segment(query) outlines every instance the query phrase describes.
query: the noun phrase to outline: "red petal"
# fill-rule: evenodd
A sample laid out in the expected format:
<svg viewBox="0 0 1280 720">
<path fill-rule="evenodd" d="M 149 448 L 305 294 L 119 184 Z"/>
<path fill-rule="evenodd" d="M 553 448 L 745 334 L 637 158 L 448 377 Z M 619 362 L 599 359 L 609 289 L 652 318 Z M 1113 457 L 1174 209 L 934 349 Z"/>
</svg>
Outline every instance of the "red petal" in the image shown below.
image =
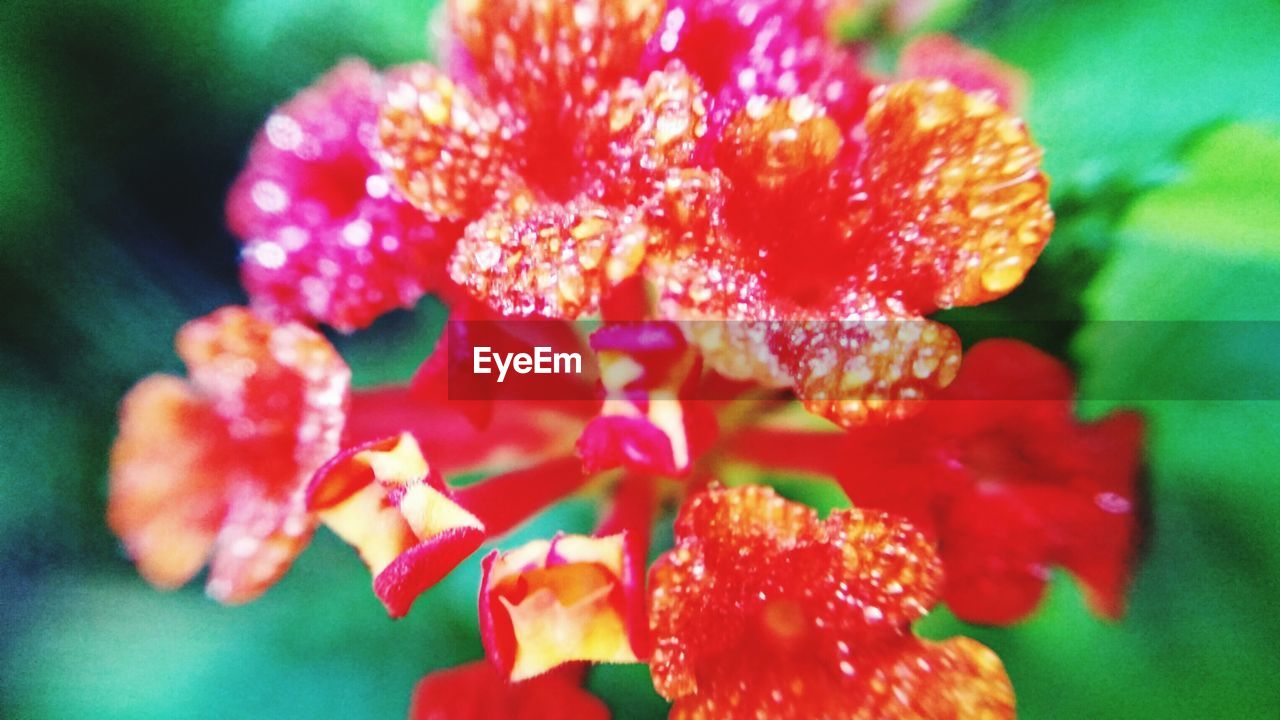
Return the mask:
<svg viewBox="0 0 1280 720">
<path fill-rule="evenodd" d="M 945 602 L 957 616 L 969 622 L 999 625 L 1011 624 L 1028 616 L 1039 603 L 1049 577 L 1050 531 L 1036 507 L 1023 503 L 1015 494 L 993 491 L 972 493 L 951 507 L 940 529 L 943 562 L 946 569 Z"/>
<path fill-rule="evenodd" d="M 162 588 L 176 588 L 193 578 L 209 557 L 225 511 L 227 431 L 209 406 L 184 380 L 157 374 L 142 381 L 125 396 L 120 413 L 120 433 L 112 448 L 107 521 L 119 537 L 144 578 Z"/>
<path fill-rule="evenodd" d="M 609 720 L 608 708 L 603 702 L 580 687 L 572 672 L 554 672 L 517 684 L 509 684 L 488 662 L 480 661 L 455 668 L 435 672 L 425 677 L 415 688 L 409 715 L 409 720 Z"/>
<path fill-rule="evenodd" d="M 586 471 L 592 473 L 624 466 L 633 472 L 672 475 L 688 469 L 676 467 L 670 438 L 659 428 L 643 417 L 602 416 L 592 419 L 583 431 L 577 443 L 576 449 Z"/>
<path fill-rule="evenodd" d="M 463 526 L 441 532 L 414 546 L 399 556 L 374 578 L 374 592 L 383 603 L 392 618 L 403 617 L 422 593 L 431 588 L 480 547 L 486 538 L 486 530 Z"/>
<path fill-rule="evenodd" d="M 677 523 L 676 545 L 653 568 L 651 621 L 657 642 L 651 665 L 657 691 L 675 702 L 673 718 L 824 718 L 1013 717 L 1013 691 L 998 659 L 987 649 L 965 638 L 934 645 L 911 637 L 908 624 L 922 616 L 934 602 L 942 571 L 930 545 L 908 525 L 888 515 L 851 510 L 837 511 L 824 523 L 808 508 L 783 500 L 769 490 L 750 486 L 726 490 L 715 488 L 690 500 Z"/>
</svg>

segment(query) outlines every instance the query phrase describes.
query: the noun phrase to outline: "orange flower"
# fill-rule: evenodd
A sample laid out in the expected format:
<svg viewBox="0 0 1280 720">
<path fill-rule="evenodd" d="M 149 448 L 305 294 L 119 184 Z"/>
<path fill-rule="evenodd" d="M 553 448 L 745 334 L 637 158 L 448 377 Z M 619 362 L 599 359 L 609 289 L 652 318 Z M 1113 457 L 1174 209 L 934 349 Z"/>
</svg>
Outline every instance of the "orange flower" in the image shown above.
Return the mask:
<svg viewBox="0 0 1280 720">
<path fill-rule="evenodd" d="M 350 371 L 323 336 L 297 323 L 274 325 L 244 308 L 228 307 L 183 326 L 175 343 L 189 370 L 190 380 L 164 375 L 152 375 L 133 388 L 122 403 L 119 435 L 112 450 L 108 522 L 146 580 L 165 589 L 186 583 L 212 557 L 207 593 L 224 603 L 251 601 L 279 579 L 309 540 L 316 524 L 305 503 L 305 486 L 314 471 L 338 450 L 348 399 Z"/>
<path fill-rule="evenodd" d="M 604 292 L 638 272 L 651 242 L 634 222 L 663 187 L 669 169 L 687 167 L 706 125 L 706 99 L 698 82 L 677 62 L 645 76 L 639 73 L 642 50 L 658 25 L 665 3 L 624 0 L 582 0 L 572 3 L 519 0 L 453 0 L 450 16 L 459 51 L 473 72 L 448 75 L 426 63 L 392 71 L 378 126 L 385 166 L 401 193 L 430 216 L 466 224 L 449 266 L 450 276 L 478 299 L 505 316 L 575 317 L 595 311 Z"/>
<path fill-rule="evenodd" d="M 909 627 L 935 603 L 942 578 L 941 565 L 931 545 L 907 523 L 885 513 L 839 510 L 821 522 L 813 510 L 781 498 L 768 488 L 750 486 L 731 489 L 715 487 L 689 501 L 676 523 L 676 546 L 659 560 L 651 573 L 651 626 L 656 637 L 651 666 L 657 691 L 675 702 L 672 718 L 1013 718 L 1013 691 L 999 659 L 989 649 L 965 637 L 934 644 L 914 637 Z"/>
<path fill-rule="evenodd" d="M 632 553 L 627 552 L 627 533 L 602 537 L 559 534 L 550 541 L 538 540 L 506 553 L 494 552 L 484 560 L 480 599 L 480 620 L 483 640 L 491 661 L 514 681 L 532 678 L 569 661 L 628 663 L 640 661 L 631 636 L 643 626 L 643 588 L 640 577 L 642 569 L 634 565 Z"/>
<path fill-rule="evenodd" d="M 405 615 L 416 598 L 480 546 L 486 536 L 483 523 L 456 502 L 438 474 L 431 469 L 412 435 L 404 432 L 398 436 L 359 445 L 340 454 L 319 471 L 308 490 L 308 505 L 332 531 L 354 546 L 374 576 L 374 590 L 393 618 Z"/>
</svg>

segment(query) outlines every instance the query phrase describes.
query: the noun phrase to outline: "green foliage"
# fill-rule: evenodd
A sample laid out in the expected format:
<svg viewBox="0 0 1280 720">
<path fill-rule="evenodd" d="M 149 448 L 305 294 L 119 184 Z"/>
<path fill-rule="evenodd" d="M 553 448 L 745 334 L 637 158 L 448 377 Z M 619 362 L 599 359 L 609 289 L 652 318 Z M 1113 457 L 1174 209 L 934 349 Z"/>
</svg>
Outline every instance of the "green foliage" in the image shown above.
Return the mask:
<svg viewBox="0 0 1280 720">
<path fill-rule="evenodd" d="M 1280 185 L 1280 137 L 1273 128 L 1233 124 L 1203 137 L 1186 156 L 1184 178 L 1138 199 L 1121 224 L 1119 246 L 1084 298 L 1091 318 L 1076 342 L 1083 391 L 1095 413 L 1125 397 L 1148 417 L 1153 522 L 1149 555 L 1138 576 L 1130 619 L 1102 645 L 1084 644 L 1067 663 L 1104 668 L 1132 687 L 1159 683 L 1160 693 L 1143 701 L 1165 705 L 1170 716 L 1264 717 L 1280 712 L 1272 675 L 1260 669 L 1277 665 L 1280 621 L 1265 599 L 1280 590 L 1280 568 L 1274 551 L 1280 541 L 1280 507 L 1275 491 L 1280 463 L 1280 336 L 1271 322 L 1280 317 L 1280 240 L 1276 192 Z M 1098 652 L 1115 652 L 1115 662 L 1097 662 Z M 1175 683 L 1178 675 L 1198 678 L 1196 682 Z"/>
<path fill-rule="evenodd" d="M 1207 124 L 1226 119 L 1272 119 L 1280 116 L 1280 47 L 1274 40 L 1280 32 L 1280 9 L 1269 0 L 1227 0 L 1211 3 L 1190 3 L 1179 0 L 1020 0 L 1008 3 L 990 2 L 970 19 L 966 34 L 1007 62 L 1027 70 L 1032 83 L 1028 122 L 1034 137 L 1046 147 L 1046 165 L 1058 196 L 1091 194 L 1113 188 L 1116 182 L 1147 184 L 1165 180 L 1178 142 Z"/>
</svg>

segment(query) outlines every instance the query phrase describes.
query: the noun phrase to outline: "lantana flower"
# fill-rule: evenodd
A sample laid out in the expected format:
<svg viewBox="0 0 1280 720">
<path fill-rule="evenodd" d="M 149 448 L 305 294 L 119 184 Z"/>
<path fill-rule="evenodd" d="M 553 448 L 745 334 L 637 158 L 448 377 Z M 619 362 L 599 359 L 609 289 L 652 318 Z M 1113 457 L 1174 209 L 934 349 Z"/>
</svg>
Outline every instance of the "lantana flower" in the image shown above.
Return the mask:
<svg viewBox="0 0 1280 720">
<path fill-rule="evenodd" d="M 482 522 L 456 502 L 440 475 L 431 468 L 413 436 L 405 432 L 399 436 L 356 446 L 338 455 L 317 473 L 308 490 L 308 506 L 331 530 L 356 547 L 374 577 L 374 589 L 392 617 L 403 617 L 416 597 L 439 580 L 481 545 L 487 534 Z"/>
<path fill-rule="evenodd" d="M 905 521 L 878 511 L 837 510 L 823 522 L 811 508 L 783 499 L 766 487 L 746 486 L 729 489 L 715 487 L 687 502 L 676 522 L 676 544 L 651 571 L 651 624 L 656 645 L 650 662 L 656 689 L 674 703 L 672 718 L 1013 718 L 1013 690 L 998 657 L 986 647 L 964 637 L 935 643 L 915 638 L 909 627 L 933 606 L 942 582 L 942 566 L 929 541 Z"/>
<path fill-rule="evenodd" d="M 843 457 L 856 458 L 839 476 L 853 503 L 901 513 L 937 539 L 948 574 L 944 600 L 959 617 L 974 622 L 1009 624 L 1029 616 L 1042 596 L 1051 566 L 1063 566 L 1083 582 L 1088 602 L 1102 617 L 1120 617 L 1140 529 L 1137 522 L 1141 499 L 1138 484 L 1143 419 L 1133 412 L 1118 412 L 1095 423 L 1078 423 L 1073 412 L 1074 382 L 1062 363 L 1030 346 L 1013 341 L 988 340 L 969 351 L 955 383 L 916 417 L 892 426 L 851 431 Z"/>
<path fill-rule="evenodd" d="M 662 291 L 661 310 L 667 318 L 739 321 L 693 334 L 714 369 L 771 384 L 794 387 L 812 410 L 848 426 L 875 416 L 902 414 L 912 401 L 952 380 L 961 349 L 952 330 L 923 318 L 937 309 L 992 301 L 1016 287 L 1038 256 L 1053 226 L 1039 154 L 1020 120 L 1003 108 L 993 90 L 967 93 L 943 78 L 911 79 L 880 85 L 866 95 L 871 79 L 823 34 L 806 34 L 790 3 L 773 1 L 756 12 L 724 18 L 683 9 L 680 24 L 668 28 L 672 56 L 686 58 L 692 69 L 729 62 L 738 97 L 745 82 L 754 90 L 737 106 L 722 100 L 712 114 L 733 111 L 706 134 L 708 169 L 689 171 L 668 184 L 662 213 L 649 214 L 648 228 L 658 246 L 672 249 L 650 265 Z M 737 59 L 714 56 L 718 48 L 697 42 L 699 36 L 748 32 L 754 23 L 763 28 Z M 782 54 L 755 49 L 774 41 L 783 43 Z M 867 102 L 848 105 L 848 92 Z"/>
<path fill-rule="evenodd" d="M 349 59 L 271 114 L 250 152 L 248 163 L 229 193 L 226 216 L 232 231 L 243 240 L 241 275 L 255 309 L 277 320 L 321 321 L 346 332 L 363 327 L 388 310 L 410 306 L 429 290 L 440 288 L 448 281 L 443 267 L 460 229 L 427 216 L 403 199 L 376 159 L 378 111 L 385 92 L 383 78 L 363 61 Z"/>
<path fill-rule="evenodd" d="M 277 325 L 243 308 L 229 307 L 184 325 L 175 342 L 191 379 L 155 374 L 136 385 L 122 403 L 119 435 L 112 450 L 108 521 L 145 578 L 159 587 L 177 587 L 192 578 L 207 561 L 211 561 L 207 592 L 227 604 L 252 600 L 274 583 L 308 542 L 317 522 L 306 506 L 305 488 L 313 472 L 338 450 L 348 402 L 350 371 L 331 345 L 320 334 L 295 322 Z"/>
<path fill-rule="evenodd" d="M 978 345 L 956 382 L 961 346 L 953 330 L 926 318 L 936 310 L 994 300 L 1019 285 L 1054 225 L 1038 151 L 1018 118 L 1021 78 L 990 57 L 940 35 L 908 43 L 894 78 L 866 71 L 863 46 L 837 46 L 829 35 L 832 4 L 823 0 L 574 0 L 452 0 L 446 70 L 418 63 L 380 73 L 348 61 L 272 114 L 228 200 L 228 221 L 243 243 L 243 277 L 254 310 L 226 309 L 183 328 L 177 343 L 192 378 L 147 378 L 126 399 L 112 465 L 110 521 L 146 578 L 165 587 L 184 583 L 212 556 L 209 593 L 225 601 L 248 600 L 278 579 L 321 521 L 354 548 L 373 575 L 373 590 L 393 618 L 482 545 L 589 483 L 610 507 L 593 535 L 559 534 L 486 556 L 478 605 L 486 662 L 428 676 L 415 694 L 413 717 L 608 717 L 603 705 L 580 688 L 585 662 L 646 662 L 677 718 L 1012 718 L 1014 694 L 998 657 L 970 639 L 925 642 L 910 629 L 943 596 L 963 618 L 1006 623 L 1031 611 L 1052 563 L 1078 574 L 1102 613 L 1119 613 L 1133 540 L 1133 474 L 1141 423 L 1126 414 L 1089 427 L 1072 420 L 1070 375 L 1016 343 Z M 349 391 L 350 372 L 324 338 L 298 321 L 352 331 L 432 290 L 445 295 L 452 319 L 472 322 L 445 337 L 407 385 Z M 451 382 L 451 364 L 482 346 L 506 350 L 533 345 L 577 349 L 598 360 L 598 371 L 548 384 L 551 395 L 521 398 L 523 387 Z M 836 475 L 859 507 L 826 518 L 760 487 L 722 488 L 713 479 L 741 460 Z M 795 399 L 853 431 L 816 433 L 757 427 Z M 673 549 L 645 574 L 658 502 L 683 497 Z M 1007 391 L 1046 396 L 1036 405 L 999 405 L 983 394 Z M 568 320 L 597 314 L 605 323 L 585 341 Z M 514 330 L 501 321 L 532 316 L 555 321 Z"/>
<path fill-rule="evenodd" d="M 429 674 L 415 687 L 408 720 L 608 720 L 610 715 L 604 703 L 581 687 L 578 670 L 573 668 L 550 673 L 519 683 L 511 683 L 489 662 L 481 661 Z"/>
<path fill-rule="evenodd" d="M 536 540 L 511 551 L 491 553 L 484 561 L 479 605 L 482 636 L 490 660 L 513 681 L 525 680 L 572 661 L 636 663 L 643 651 L 632 644 L 632 633 L 644 633 L 643 559 L 637 568 L 625 533 L 594 537 L 559 534 L 550 541 Z"/>
<path fill-rule="evenodd" d="M 392 72 L 379 126 L 385 163 L 400 190 L 428 215 L 467 224 L 449 265 L 452 278 L 503 316 L 575 317 L 595 310 L 604 291 L 635 273 L 646 256 L 648 239 L 635 224 L 671 169 L 686 165 L 705 126 L 705 100 L 696 80 L 677 64 L 638 78 L 641 52 L 661 17 L 662 4 L 624 0 L 586 0 L 570 3 L 500 0 L 481 2 L 459 0 L 449 3 L 451 26 L 470 71 L 456 78 L 424 63 Z"/>
<path fill-rule="evenodd" d="M 1092 424 L 1076 421 L 1073 408 L 1074 385 L 1069 370 L 1055 359 L 1024 343 L 989 339 L 971 348 L 955 382 L 923 407 L 917 416 L 895 423 L 853 429 L 846 434 L 786 430 L 748 431 L 735 439 L 734 449 L 743 457 L 762 466 L 825 474 L 837 478 L 855 505 L 899 513 L 936 541 L 948 574 L 943 598 L 955 614 L 966 621 L 1005 625 L 1025 619 L 1039 603 L 1053 566 L 1063 566 L 1082 581 L 1088 601 L 1097 614 L 1110 618 L 1120 617 L 1139 537 L 1142 500 L 1139 483 L 1143 422 L 1135 412 L 1118 412 Z"/>
</svg>

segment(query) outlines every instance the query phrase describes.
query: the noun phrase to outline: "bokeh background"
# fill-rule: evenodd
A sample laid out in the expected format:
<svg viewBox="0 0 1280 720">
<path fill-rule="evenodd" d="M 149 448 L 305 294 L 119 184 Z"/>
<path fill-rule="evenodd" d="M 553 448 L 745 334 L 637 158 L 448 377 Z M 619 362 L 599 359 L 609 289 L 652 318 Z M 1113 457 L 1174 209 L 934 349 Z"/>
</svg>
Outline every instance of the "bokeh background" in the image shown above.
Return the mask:
<svg viewBox="0 0 1280 720">
<path fill-rule="evenodd" d="M 236 245 L 223 226 L 222 200 L 254 132 L 269 110 L 347 54 L 382 65 L 421 58 L 428 52 L 427 0 L 129 0 L 11 0 L 0 7 L 0 591 L 0 718 L 403 718 L 413 683 L 426 671 L 482 656 L 473 612 L 478 563 L 469 563 L 425 597 L 406 621 L 388 621 L 355 554 L 323 530 L 284 581 L 252 606 L 226 609 L 204 598 L 197 583 L 178 592 L 156 593 L 138 578 L 103 523 L 106 461 L 118 399 L 139 377 L 157 370 L 180 371 L 170 340 L 181 322 L 244 298 L 236 279 Z M 1150 524 L 1126 619 L 1113 625 L 1092 618 L 1070 578 L 1057 577 L 1045 605 L 1029 623 L 1004 630 L 965 627 L 941 610 L 922 626 L 929 635 L 971 634 L 1000 652 L 1014 681 L 1023 718 L 1280 718 L 1280 358 L 1277 346 L 1231 330 L 1230 320 L 1280 321 L 1280 7 L 1274 0 L 993 0 L 976 3 L 955 28 L 962 37 L 1025 69 L 1031 79 L 1030 126 L 1045 149 L 1060 224 L 1043 260 L 1015 295 L 961 318 L 1020 320 L 1016 332 L 1073 363 L 1089 398 L 1081 412 L 1095 414 L 1125 397 L 1149 416 Z M 362 385 L 404 379 L 429 350 L 442 320 L 438 304 L 425 301 L 418 310 L 389 315 L 368 332 L 337 340 Z M 589 681 L 623 719 L 663 716 L 643 667 L 596 669 Z M 574 500 L 539 518 L 516 538 L 591 527 L 596 507 Z M 1179 323 L 1149 324 L 1135 336 L 1106 329 L 1113 320 L 1221 320 L 1216 342 L 1191 339 Z M 825 507 L 841 500 L 832 488 L 771 477 L 785 492 Z M 1226 382 L 1235 401 L 1212 400 Z"/>
</svg>

